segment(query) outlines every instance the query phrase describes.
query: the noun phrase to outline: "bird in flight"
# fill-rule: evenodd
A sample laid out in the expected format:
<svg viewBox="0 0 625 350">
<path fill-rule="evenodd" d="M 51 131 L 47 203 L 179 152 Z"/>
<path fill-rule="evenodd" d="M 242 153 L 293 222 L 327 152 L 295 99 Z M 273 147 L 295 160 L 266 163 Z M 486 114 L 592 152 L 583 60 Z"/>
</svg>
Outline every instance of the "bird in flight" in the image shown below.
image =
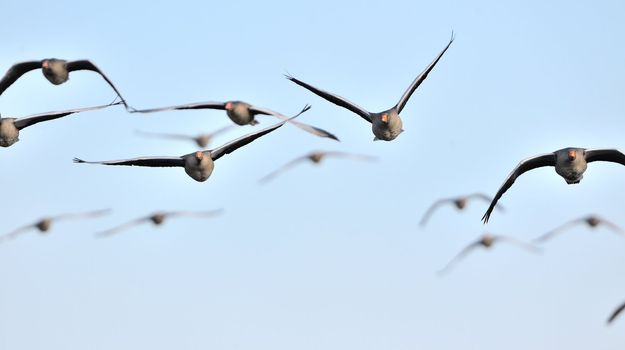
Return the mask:
<svg viewBox="0 0 625 350">
<path fill-rule="evenodd" d="M 183 140 L 187 140 L 195 142 L 198 147 L 203 148 L 207 147 L 214 137 L 231 129 L 235 126 L 229 125 L 209 133 L 205 133 L 193 136 L 184 134 L 160 133 L 156 133 L 140 131 L 137 131 L 138 134 L 150 137 L 167 138 L 172 139 Z"/>
<path fill-rule="evenodd" d="M 475 193 L 467 195 L 440 199 L 434 202 L 428 209 L 423 216 L 420 222 L 420 226 L 424 227 L 426 223 L 435 210 L 439 208 L 441 205 L 449 203 L 453 204 L 458 210 L 463 210 L 471 199 L 480 199 L 490 203 L 492 198 L 482 193 Z M 504 210 L 500 204 L 495 207 L 500 210 Z"/>
<path fill-rule="evenodd" d="M 486 224 L 497 202 L 502 196 L 513 184 L 518 177 L 527 171 L 546 166 L 554 166 L 557 174 L 564 178 L 567 184 L 577 184 L 582 180 L 583 174 L 587 168 L 587 163 L 598 161 L 604 161 L 617 163 L 625 165 L 625 155 L 619 149 L 586 149 L 582 148 L 568 147 L 557 151 L 536 156 L 522 160 L 508 176 L 496 194 L 482 219 Z"/>
<path fill-rule="evenodd" d="M 73 71 L 84 70 L 92 71 L 98 73 L 110 86 L 115 92 L 125 107 L 129 108 L 126 102 L 112 82 L 91 60 L 80 60 L 70 61 L 52 58 L 36 61 L 27 61 L 14 64 L 5 74 L 0 81 L 0 95 L 19 78 L 24 74 L 32 70 L 41 68 L 46 79 L 55 85 L 59 85 L 65 82 L 69 79 L 69 73 Z"/>
<path fill-rule="evenodd" d="M 20 130 L 38 123 L 56 119 L 80 112 L 91 111 L 100 109 L 115 105 L 122 103 L 120 102 L 93 107 L 75 109 L 31 115 L 23 118 L 0 118 L 0 147 L 8 147 L 19 141 L 19 136 Z"/>
<path fill-rule="evenodd" d="M 593 229 L 599 225 L 603 225 L 609 228 L 613 231 L 621 235 L 625 235 L 625 231 L 617 225 L 611 222 L 599 217 L 595 215 L 584 217 L 572 220 L 534 239 L 535 243 L 547 241 L 552 238 L 556 235 L 573 226 L 580 224 L 586 224 Z"/>
<path fill-rule="evenodd" d="M 74 163 L 87 163 L 92 164 L 115 165 L 157 167 L 183 167 L 188 176 L 199 182 L 203 182 L 207 180 L 212 173 L 214 166 L 214 162 L 226 154 L 228 154 L 277 129 L 284 125 L 287 121 L 295 118 L 310 108 L 307 104 L 302 111 L 293 117 L 254 133 L 245 135 L 218 148 L 210 150 L 199 151 L 181 156 L 175 157 L 142 157 L 122 160 L 106 161 L 86 161 L 78 158 L 74 158 Z"/>
<path fill-rule="evenodd" d="M 358 160 L 369 161 L 373 161 L 377 159 L 371 156 L 347 153 L 346 152 L 330 151 L 315 151 L 303 156 L 296 158 L 278 169 L 270 173 L 259 180 L 259 182 L 263 183 L 268 181 L 272 179 L 280 173 L 300 163 L 305 161 L 309 161 L 315 164 L 319 164 L 324 158 L 329 157 L 334 157 L 351 159 Z"/>
<path fill-rule="evenodd" d="M 133 220 L 113 228 L 97 233 L 96 236 L 103 237 L 107 237 L 126 229 L 139 224 L 150 222 L 157 226 L 163 224 L 166 219 L 172 217 L 188 217 L 207 218 L 219 215 L 223 211 L 220 209 L 215 210 L 191 212 L 187 211 L 165 212 L 157 212 L 150 215 Z"/>
<path fill-rule="evenodd" d="M 372 131 L 375 136 L 374 141 L 379 140 L 390 141 L 395 139 L 403 131 L 403 126 L 400 114 L 411 96 L 414 92 L 426 78 L 450 46 L 454 39 L 453 32 L 451 38 L 447 45 L 429 65 L 425 69 L 422 73 L 417 76 L 404 93 L 396 105 L 384 111 L 377 113 L 370 112 L 343 97 L 328 92 L 315 87 L 289 75 L 285 75 L 287 79 L 305 88 L 330 102 L 347 109 L 363 118 L 363 119 L 372 124 Z"/>
<path fill-rule="evenodd" d="M 172 106 L 139 110 L 135 109 L 131 110 L 132 113 L 149 113 L 173 110 L 217 109 L 218 110 L 225 110 L 228 117 L 237 125 L 256 125 L 259 123 L 256 119 L 256 115 L 268 115 L 276 117 L 282 120 L 288 120 L 288 118 L 282 114 L 267 108 L 257 107 L 242 101 L 237 101 L 217 102 L 209 101 L 207 102 L 201 102 Z M 290 123 L 299 128 L 314 135 L 339 141 L 335 135 L 325 130 L 297 121 L 290 121 Z"/>
<path fill-rule="evenodd" d="M 523 242 L 511 237 L 498 235 L 494 235 L 486 233 L 478 240 L 472 243 L 467 246 L 450 261 L 444 268 L 439 271 L 439 276 L 447 272 L 458 262 L 465 257 L 472 251 L 476 248 L 481 247 L 488 249 L 498 242 L 505 242 L 513 244 L 521 248 L 533 253 L 538 253 L 539 249 L 532 245 L 527 243 Z"/>
<path fill-rule="evenodd" d="M 65 220 L 70 219 L 77 219 L 97 217 L 107 214 L 111 210 L 105 209 L 101 210 L 79 213 L 64 214 L 50 217 L 46 217 L 42 218 L 36 222 L 16 229 L 0 237 L 0 242 L 11 240 L 22 234 L 27 232 L 32 229 L 36 229 L 43 234 L 48 232 L 53 222 Z"/>
</svg>

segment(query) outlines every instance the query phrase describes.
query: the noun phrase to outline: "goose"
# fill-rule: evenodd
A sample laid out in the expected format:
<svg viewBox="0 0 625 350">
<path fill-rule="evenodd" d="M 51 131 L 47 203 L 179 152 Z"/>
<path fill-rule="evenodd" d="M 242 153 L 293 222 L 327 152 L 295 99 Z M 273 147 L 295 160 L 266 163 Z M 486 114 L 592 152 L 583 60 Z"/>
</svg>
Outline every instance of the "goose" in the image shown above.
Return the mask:
<svg viewBox="0 0 625 350">
<path fill-rule="evenodd" d="M 259 180 L 260 183 L 264 183 L 272 179 L 280 173 L 304 161 L 309 161 L 315 164 L 319 164 L 324 158 L 329 157 L 335 157 L 353 159 L 355 160 L 372 161 L 376 160 L 376 158 L 371 156 L 347 153 L 346 152 L 330 151 L 315 151 L 297 158 L 284 165 L 278 169 L 268 174 Z"/>
<path fill-rule="evenodd" d="M 513 184 L 518 177 L 526 172 L 540 167 L 553 166 L 557 174 L 564 178 L 567 184 L 577 184 L 582 180 L 583 174 L 587 168 L 587 163 L 598 161 L 604 161 L 617 163 L 625 165 L 625 155 L 619 149 L 589 149 L 574 147 L 568 147 L 553 152 L 535 156 L 522 160 L 508 176 L 496 194 L 486 212 L 482 218 L 483 222 L 487 223 L 495 205 L 502 196 Z"/>
<path fill-rule="evenodd" d="M 183 167 L 186 173 L 194 180 L 200 182 L 206 181 L 212 173 L 214 166 L 214 162 L 226 154 L 228 154 L 249 143 L 283 126 L 286 122 L 295 118 L 310 108 L 307 104 L 302 111 L 293 117 L 254 133 L 247 134 L 218 148 L 210 150 L 199 151 L 176 157 L 142 157 L 122 160 L 106 161 L 86 161 L 79 158 L 74 158 L 74 163 L 81 163 L 111 165 L 142 166 L 151 167 Z"/>
<path fill-rule="evenodd" d="M 20 130 L 38 123 L 64 117 L 76 113 L 101 109 L 122 103 L 120 102 L 93 107 L 75 109 L 31 115 L 23 118 L 0 118 L 0 147 L 8 147 L 19 141 Z"/>
<path fill-rule="evenodd" d="M 69 72 L 81 70 L 88 70 L 98 73 L 111 87 L 115 92 L 125 107 L 129 108 L 126 102 L 112 82 L 92 61 L 84 59 L 80 60 L 69 61 L 61 59 L 51 58 L 35 61 L 28 61 L 16 63 L 8 70 L 0 81 L 0 95 L 19 78 L 24 74 L 32 70 L 41 68 L 45 78 L 53 84 L 59 85 L 69 80 Z"/>
<path fill-rule="evenodd" d="M 289 75 L 284 75 L 287 79 L 303 87 L 326 100 L 339 106 L 345 108 L 358 115 L 371 124 L 374 137 L 374 141 L 380 140 L 389 141 L 393 140 L 403 131 L 403 126 L 400 114 L 411 96 L 414 92 L 427 77 L 430 72 L 438 62 L 454 40 L 453 32 L 451 38 L 447 45 L 429 65 L 425 69 L 422 73 L 418 75 L 401 97 L 396 105 L 384 111 L 377 113 L 370 112 L 343 97 L 324 91 Z"/>
<path fill-rule="evenodd" d="M 599 225 L 603 225 L 609 228 L 613 231 L 621 235 L 625 235 L 625 230 L 624 230 L 615 224 L 602 218 L 596 215 L 588 216 L 572 220 L 563 224 L 560 226 L 534 239 L 535 243 L 547 241 L 552 238 L 556 235 L 573 226 L 579 224 L 586 224 L 593 229 Z"/>
<path fill-rule="evenodd" d="M 36 222 L 16 229 L 11 232 L 0 237 L 0 242 L 7 241 L 13 239 L 22 234 L 27 232 L 32 229 L 37 229 L 40 233 L 44 234 L 48 232 L 51 227 L 53 222 L 65 220 L 70 219 L 80 219 L 85 218 L 98 217 L 108 213 L 111 209 L 103 209 L 94 211 L 79 213 L 71 213 L 48 217 L 44 217 Z"/>
<path fill-rule="evenodd" d="M 480 199 L 490 203 L 492 198 L 482 193 L 474 193 L 467 195 L 440 199 L 434 202 L 428 209 L 423 216 L 420 222 L 420 226 L 424 227 L 426 223 L 435 210 L 439 208 L 441 205 L 449 203 L 453 204 L 458 210 L 463 210 L 471 199 Z M 500 210 L 504 210 L 500 204 L 495 207 Z"/>
<path fill-rule="evenodd" d="M 494 235 L 486 233 L 478 240 L 472 243 L 467 246 L 450 261 L 444 268 L 439 271 L 439 276 L 449 271 L 455 264 L 468 255 L 472 251 L 476 248 L 481 247 L 488 249 L 498 242 L 507 242 L 515 245 L 530 252 L 534 253 L 538 253 L 540 250 L 535 246 L 516 239 L 511 237 L 498 235 Z"/>
<path fill-rule="evenodd" d="M 130 113 L 150 113 L 174 110 L 216 109 L 219 110 L 225 110 L 228 117 L 237 125 L 256 125 L 259 123 L 256 119 L 256 115 L 268 115 L 276 117 L 282 120 L 287 120 L 288 118 L 282 114 L 267 108 L 257 107 L 246 102 L 234 100 L 236 101 L 218 102 L 210 101 L 193 103 L 164 107 L 138 110 L 133 108 Z M 314 135 L 339 141 L 338 137 L 331 133 L 322 129 L 303 123 L 296 121 L 289 122 L 299 128 Z"/>
<path fill-rule="evenodd" d="M 232 124 L 224 127 L 209 133 L 205 133 L 193 136 L 184 134 L 160 133 L 156 133 L 140 131 L 137 131 L 138 134 L 150 137 L 154 137 L 174 139 L 183 140 L 188 140 L 192 141 L 196 143 L 198 147 L 203 148 L 207 147 L 214 137 L 233 128 Z"/>
<path fill-rule="evenodd" d="M 206 218 L 218 215 L 222 212 L 222 208 L 217 210 L 193 212 L 178 211 L 172 212 L 156 212 L 148 216 L 142 217 L 112 228 L 95 234 L 99 237 L 107 237 L 133 226 L 146 222 L 151 222 L 156 226 L 163 224 L 166 219 L 172 217 L 202 217 Z"/>
</svg>

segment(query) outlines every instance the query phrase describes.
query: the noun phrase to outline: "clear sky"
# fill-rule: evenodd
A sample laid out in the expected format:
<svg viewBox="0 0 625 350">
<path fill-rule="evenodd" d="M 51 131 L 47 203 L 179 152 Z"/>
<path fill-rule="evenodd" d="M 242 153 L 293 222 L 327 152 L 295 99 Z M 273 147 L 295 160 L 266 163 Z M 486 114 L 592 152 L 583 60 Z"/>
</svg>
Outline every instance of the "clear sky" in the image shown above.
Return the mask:
<svg viewBox="0 0 625 350">
<path fill-rule="evenodd" d="M 529 240 L 568 220 L 593 212 L 624 226 L 625 169 L 616 164 L 592 163 L 580 185 L 568 185 L 550 168 L 525 173 L 502 198 L 506 213 L 495 212 L 487 226 L 479 222 L 487 203 L 473 202 L 462 213 L 445 206 L 433 215 L 427 227 L 419 228 L 420 217 L 435 199 L 481 191 L 493 195 L 520 159 L 570 146 L 625 148 L 625 38 L 624 5 L 618 1 L 427 1 L 341 2 L 320 0 L 308 2 L 66 1 L 2 2 L 0 72 L 16 62 L 44 58 L 91 59 L 110 77 L 132 106 L 144 108 L 202 101 L 242 100 L 292 115 L 308 102 L 313 108 L 298 120 L 333 131 L 343 142 L 316 138 L 288 125 L 217 161 L 212 178 L 201 184 L 190 179 L 183 170 L 73 164 L 72 157 L 101 160 L 148 156 L 177 156 L 197 150 L 192 143 L 140 137 L 134 131 L 201 133 L 232 124 L 222 111 L 183 111 L 131 116 L 120 107 L 75 115 L 24 129 L 17 144 L 0 151 L 2 199 L 0 234 L 48 215 L 112 207 L 112 214 L 98 219 L 57 222 L 46 237 L 32 232 L 0 246 L 0 349 L 301 349 L 569 349 L 624 349 L 625 317 L 606 327 L 607 315 L 625 299 L 625 239 L 603 228 L 576 227 L 545 245 L 542 255 L 531 255 L 510 245 L 475 251 L 445 277 L 435 275 L 458 251 L 487 231 Z M 0 112 L 4 118 L 109 103 L 115 95 L 94 72 L 73 72 L 68 83 L 54 87 L 36 70 L 25 75 L 0 96 Z M 373 142 L 370 125 L 351 112 L 334 105 L 283 78 L 284 73 L 343 96 L 374 112 L 393 106 L 410 83 L 447 43 L 453 29 L 456 41 L 402 110 L 405 132 L 392 142 Z M 209 210 L 220 208 L 225 212 L 215 219 L 172 219 L 160 227 L 145 224 L 108 239 L 95 239 L 93 233 L 159 210 Z M 315 149 L 350 151 L 380 157 L 376 163 L 329 159 L 318 167 L 306 163 L 261 186 L 256 180 L 292 159 Z M 245 126 L 218 137 L 214 147 L 255 129 Z M 260 117 L 262 127 L 276 122 L 272 117 Z"/>
</svg>

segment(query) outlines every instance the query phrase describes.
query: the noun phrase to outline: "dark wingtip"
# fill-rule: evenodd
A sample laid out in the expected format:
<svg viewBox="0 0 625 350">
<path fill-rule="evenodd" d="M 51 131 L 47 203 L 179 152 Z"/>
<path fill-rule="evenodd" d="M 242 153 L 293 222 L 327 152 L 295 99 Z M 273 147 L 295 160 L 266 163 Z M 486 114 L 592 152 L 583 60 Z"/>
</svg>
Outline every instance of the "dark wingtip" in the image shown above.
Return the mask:
<svg viewBox="0 0 625 350">
<path fill-rule="evenodd" d="M 451 44 L 455 39 L 455 34 L 453 28 L 451 34 L 451 35 L 449 43 Z"/>
<path fill-rule="evenodd" d="M 483 216 L 481 220 L 483 221 L 483 224 L 487 224 L 489 220 L 490 214 L 490 210 L 486 212 Z"/>
<path fill-rule="evenodd" d="M 76 163 L 85 163 L 85 161 L 81 159 L 75 157 L 74 159 L 73 157 L 73 162 Z"/>
</svg>

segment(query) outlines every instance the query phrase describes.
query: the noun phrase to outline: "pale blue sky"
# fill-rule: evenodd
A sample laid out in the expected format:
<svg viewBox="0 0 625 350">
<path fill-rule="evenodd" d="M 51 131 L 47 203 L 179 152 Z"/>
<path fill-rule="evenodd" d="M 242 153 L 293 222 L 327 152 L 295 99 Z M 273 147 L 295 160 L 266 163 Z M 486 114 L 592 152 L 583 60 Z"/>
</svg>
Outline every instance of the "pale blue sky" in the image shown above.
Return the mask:
<svg viewBox="0 0 625 350">
<path fill-rule="evenodd" d="M 475 252 L 442 279 L 435 275 L 460 249 L 486 231 L 529 240 L 570 219 L 593 212 L 624 226 L 625 169 L 616 164 L 592 163 L 580 185 L 569 186 L 550 168 L 524 174 L 500 201 L 508 211 L 494 214 L 486 227 L 479 221 L 487 205 L 471 202 L 464 212 L 441 207 L 424 230 L 417 226 L 422 214 L 435 199 L 479 191 L 493 195 L 513 167 L 523 158 L 569 146 L 624 148 L 625 76 L 625 6 L 616 1 L 532 1 L 346 2 L 148 2 L 32 2 L 0 3 L 2 39 L 1 72 L 17 61 L 47 58 L 91 59 L 107 74 L 133 107 L 144 108 L 200 101 L 238 99 L 293 115 L 307 102 L 313 108 L 299 119 L 334 132 L 343 142 L 320 139 L 287 126 L 219 160 L 209 181 L 197 184 L 181 170 L 72 164 L 73 156 L 91 160 L 183 154 L 195 151 L 194 144 L 138 137 L 135 131 L 204 133 L 231 123 L 222 111 L 186 111 L 137 116 L 118 107 L 76 115 L 25 129 L 16 145 L 0 151 L 0 182 L 4 184 L 0 234 L 47 215 L 111 207 L 114 213 L 101 219 L 58 223 L 45 238 L 34 232 L 0 246 L 0 349 L 342 349 L 622 349 L 625 342 L 625 318 L 606 328 L 607 315 L 625 299 L 625 240 L 604 229 L 576 228 L 547 244 L 540 257 L 506 246 Z M 95 73 L 75 72 L 68 83 L 54 87 L 37 72 L 28 73 L 0 96 L 1 116 L 16 116 L 109 103 L 115 95 Z M 453 29 L 457 39 L 402 111 L 405 132 L 392 142 L 373 142 L 370 125 L 357 116 L 322 99 L 283 78 L 284 73 L 346 97 L 369 110 L 379 111 L 394 105 L 411 81 L 445 46 Z M 224 208 L 224 214 L 212 220 L 172 219 L 161 227 L 141 226 L 109 239 L 94 239 L 93 233 L 157 210 L 206 210 Z M 318 148 L 375 155 L 381 159 L 373 164 L 329 159 L 320 167 L 303 164 L 266 185 L 257 185 L 257 179 L 293 158 Z M 243 127 L 218 137 L 215 146 L 254 129 Z M 260 117 L 263 126 L 276 122 L 270 117 Z"/>
</svg>

